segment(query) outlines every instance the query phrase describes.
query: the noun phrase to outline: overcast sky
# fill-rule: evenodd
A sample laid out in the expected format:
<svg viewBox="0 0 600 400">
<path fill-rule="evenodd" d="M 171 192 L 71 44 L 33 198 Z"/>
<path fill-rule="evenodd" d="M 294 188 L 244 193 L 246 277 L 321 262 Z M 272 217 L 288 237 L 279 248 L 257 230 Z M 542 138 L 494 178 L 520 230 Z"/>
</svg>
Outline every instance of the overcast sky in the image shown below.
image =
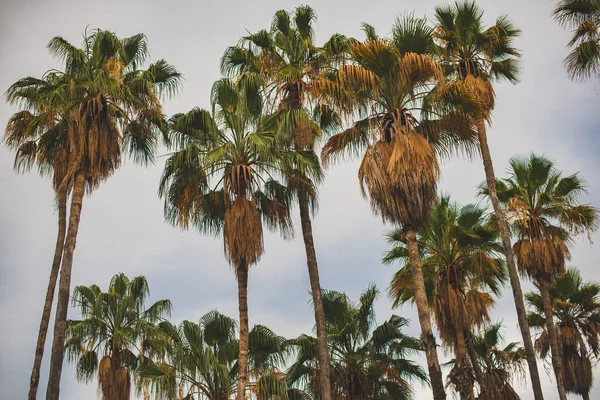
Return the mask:
<svg viewBox="0 0 600 400">
<path fill-rule="evenodd" d="M 247 32 L 269 27 L 273 12 L 283 8 L 292 11 L 298 1 L 172 1 L 90 0 L 14 1 L 0 0 L 0 92 L 22 76 L 37 76 L 60 65 L 49 56 L 45 46 L 57 34 L 78 45 L 85 27 L 113 30 L 121 37 L 143 32 L 148 36 L 152 59 L 165 58 L 185 75 L 183 92 L 165 105 L 167 114 L 189 111 L 193 106 L 208 107 L 210 86 L 219 76 L 219 61 L 223 51 Z M 142 274 L 148 278 L 153 299 L 170 298 L 175 306 L 172 320 L 195 319 L 213 308 L 237 318 L 237 298 L 235 276 L 223 257 L 222 242 L 193 231 L 183 232 L 163 222 L 162 202 L 156 195 L 163 159 L 155 165 L 145 170 L 129 162 L 91 196 L 85 198 L 74 261 L 72 285 L 98 284 L 105 289 L 112 275 L 121 271 L 131 277 Z M 533 152 L 547 154 L 566 173 L 580 172 L 589 182 L 589 193 L 583 200 L 600 206 L 598 88 L 598 81 L 585 84 L 569 82 L 562 67 L 569 35 L 549 17 L 554 0 L 478 1 L 485 10 L 486 23 L 492 23 L 499 14 L 507 14 L 523 32 L 516 44 L 523 52 L 523 77 L 520 85 L 497 85 L 497 104 L 489 139 L 498 177 L 504 175 L 509 156 Z M 12 170 L 13 154 L 0 147 L 0 320 L 4 329 L 0 338 L 0 399 L 20 399 L 26 396 L 41 311 L 55 243 L 57 217 L 50 182 L 34 174 L 18 175 Z M 387 230 L 359 194 L 356 162 L 331 167 L 320 191 L 320 209 L 313 226 L 323 288 L 346 291 L 354 300 L 371 281 L 383 291 L 376 307 L 379 323 L 395 312 L 412 320 L 408 333 L 419 336 L 417 312 L 409 306 L 392 311 L 384 292 L 395 269 L 381 265 L 380 259 L 387 246 L 383 237 Z M 311 331 L 313 324 L 307 269 L 300 233 L 289 242 L 268 234 L 263 258 L 251 271 L 249 285 L 250 324 L 265 324 L 279 334 L 290 338 Z M 439 1 L 345 1 L 309 1 L 318 14 L 317 37 L 320 44 L 334 32 L 361 38 L 360 22 L 369 22 L 382 34 L 388 34 L 396 17 L 409 10 L 430 17 Z M 481 161 L 448 160 L 444 163 L 440 189 L 464 204 L 475 200 L 475 188 L 484 178 Z M 60 391 L 64 400 L 94 399 L 97 384 L 76 383 L 73 365 L 66 362 Z M 579 241 L 573 251 L 571 264 L 579 267 L 586 278 L 599 280 L 597 249 L 587 241 Z M 493 319 L 504 321 L 506 341 L 520 341 L 512 298 L 508 288 L 494 310 Z M 41 378 L 38 398 L 44 397 L 52 329 L 51 325 Z M 546 400 L 558 399 L 554 385 L 540 362 Z M 0 122 L 3 126 L 16 109 L 0 101 Z M 533 399 L 529 384 L 515 386 L 524 400 Z M 416 399 L 431 399 L 430 391 L 416 384 Z M 600 385 L 595 386 L 591 398 L 600 398 Z"/>
</svg>

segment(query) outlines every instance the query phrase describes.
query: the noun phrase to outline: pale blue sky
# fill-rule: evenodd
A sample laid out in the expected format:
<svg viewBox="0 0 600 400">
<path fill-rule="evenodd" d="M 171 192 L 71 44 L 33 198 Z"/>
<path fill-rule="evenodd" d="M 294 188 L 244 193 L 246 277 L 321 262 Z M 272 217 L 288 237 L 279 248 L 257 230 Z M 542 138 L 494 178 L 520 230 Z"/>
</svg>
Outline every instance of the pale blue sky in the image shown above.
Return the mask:
<svg viewBox="0 0 600 400">
<path fill-rule="evenodd" d="M 153 59 L 164 58 L 186 75 L 182 94 L 165 105 L 167 113 L 184 112 L 195 106 L 208 107 L 210 86 L 219 76 L 218 64 L 223 51 L 247 32 L 268 27 L 274 11 L 283 8 L 290 10 L 300 3 L 293 1 L 92 1 L 86 0 L 0 1 L 0 92 L 25 75 L 40 76 L 45 70 L 58 66 L 44 46 L 56 34 L 78 44 L 85 27 L 114 30 L 122 37 L 141 32 L 147 34 Z M 186 233 L 163 223 L 162 204 L 156 193 L 162 167 L 160 158 L 156 165 L 143 170 L 129 162 L 85 201 L 75 257 L 72 284 L 106 286 L 112 274 L 147 275 L 153 299 L 170 298 L 174 304 L 173 320 L 196 319 L 214 307 L 231 316 L 237 316 L 236 282 L 222 254 L 222 242 L 191 231 Z M 498 101 L 489 138 L 498 176 L 502 176 L 510 156 L 533 151 L 546 154 L 568 173 L 580 171 L 591 186 L 585 200 L 600 206 L 599 149 L 598 81 L 585 84 L 569 82 L 560 63 L 566 54 L 567 33 L 550 19 L 553 0 L 479 1 L 488 22 L 505 12 L 524 33 L 516 43 L 523 53 L 523 81 L 515 86 L 504 84 L 497 86 Z M 25 398 L 39 321 L 55 239 L 56 215 L 50 183 L 34 174 L 20 176 L 12 171 L 12 156 L 3 146 L 0 152 L 0 316 L 4 329 L 0 341 L 0 399 Z M 372 281 L 384 292 L 376 306 L 380 322 L 392 313 L 384 291 L 394 270 L 379 261 L 386 247 L 383 236 L 387 230 L 359 194 L 356 162 L 332 167 L 320 192 L 320 211 L 313 225 L 323 288 L 345 291 L 354 299 Z M 292 337 L 311 330 L 313 326 L 304 250 L 300 236 L 288 243 L 275 236 L 266 236 L 265 253 L 260 263 L 251 270 L 249 288 L 250 324 L 265 324 L 283 336 Z M 347 1 L 308 1 L 318 14 L 317 37 L 320 42 L 335 32 L 360 37 L 360 22 L 369 22 L 382 34 L 389 32 L 394 19 L 406 11 L 430 17 L 439 1 Z M 475 186 L 484 179 L 481 161 L 446 160 L 440 188 L 460 202 L 474 202 Z M 77 384 L 72 365 L 65 365 L 60 393 L 65 400 L 95 398 L 96 384 Z M 597 262 L 597 248 L 582 240 L 573 251 L 572 264 L 581 268 L 585 277 L 600 280 Z M 494 319 L 503 320 L 508 341 L 520 340 L 511 296 L 507 290 L 494 312 Z M 409 332 L 418 337 L 418 322 L 415 311 L 408 306 L 394 311 L 412 320 Z M 554 387 L 540 362 L 546 400 L 558 399 Z M 0 102 L 0 123 L 4 125 L 15 108 Z M 38 398 L 43 398 L 47 377 L 47 350 Z M 528 385 L 516 385 L 523 400 L 533 399 Z M 416 384 L 416 399 L 431 399 L 430 392 Z M 600 387 L 595 387 L 591 398 L 600 398 Z"/>
</svg>

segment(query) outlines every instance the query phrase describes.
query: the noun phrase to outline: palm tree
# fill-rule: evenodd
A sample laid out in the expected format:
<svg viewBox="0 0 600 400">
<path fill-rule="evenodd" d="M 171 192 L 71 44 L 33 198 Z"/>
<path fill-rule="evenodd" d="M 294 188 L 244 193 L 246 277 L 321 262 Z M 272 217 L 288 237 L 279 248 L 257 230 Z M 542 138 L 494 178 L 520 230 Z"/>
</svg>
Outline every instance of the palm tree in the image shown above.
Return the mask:
<svg viewBox="0 0 600 400">
<path fill-rule="evenodd" d="M 65 63 L 62 71 L 54 71 L 55 77 L 51 86 L 45 81 L 29 77 L 19 80 L 8 89 L 7 96 L 9 102 L 41 97 L 45 103 L 57 98 L 64 99 L 67 111 L 68 153 L 67 167 L 58 189 L 64 189 L 72 185 L 72 197 L 62 262 L 50 368 L 49 382 L 46 396 L 48 400 L 58 400 L 64 353 L 64 345 L 73 256 L 85 190 L 92 191 L 119 167 L 123 153 L 127 153 L 136 161 L 143 163 L 152 161 L 158 134 L 163 127 L 163 114 L 159 96 L 162 93 L 172 94 L 178 88 L 180 74 L 162 59 L 148 66 L 146 70 L 138 69 L 148 58 L 146 38 L 142 33 L 122 40 L 111 32 L 99 30 L 84 34 L 83 48 L 77 48 L 61 37 L 55 37 L 47 44 L 51 53 Z"/>
<path fill-rule="evenodd" d="M 240 324 L 239 363 L 237 399 L 245 399 L 248 361 L 248 318 L 247 287 L 249 267 L 258 261 L 263 252 L 263 219 L 269 229 L 278 229 L 286 236 L 292 235 L 288 204 L 289 194 L 286 188 L 271 178 L 273 172 L 278 170 L 282 159 L 295 157 L 277 150 L 274 133 L 263 128 L 270 117 L 260 118 L 261 109 L 253 107 L 261 103 L 248 88 L 243 89 L 228 79 L 221 79 L 213 84 L 212 95 L 213 112 L 196 108 L 185 114 L 175 114 L 170 121 L 175 151 L 167 160 L 160 184 L 159 195 L 165 198 L 165 217 L 171 224 L 187 228 L 191 222 L 202 232 L 223 235 L 225 256 L 235 270 L 238 284 L 239 318 Z"/>
<path fill-rule="evenodd" d="M 194 395 L 211 400 L 228 400 L 235 393 L 238 368 L 237 362 L 239 347 L 236 331 L 236 321 L 215 311 L 211 311 L 200 318 L 199 324 L 185 320 L 177 327 L 169 322 L 160 322 L 160 328 L 169 337 L 168 360 L 164 362 L 147 362 L 140 370 L 141 377 L 153 386 L 156 395 L 171 398 L 184 397 L 177 391 L 182 389 L 186 399 Z M 287 389 L 282 379 L 273 379 L 282 365 L 286 351 L 286 340 L 275 334 L 265 326 L 257 325 L 249 332 L 249 375 L 254 379 L 248 384 L 258 396 Z"/>
<path fill-rule="evenodd" d="M 565 67 L 571 78 L 584 80 L 600 74 L 600 2 L 597 0 L 559 0 L 553 13 L 556 20 L 563 26 L 572 29 L 573 33 L 572 39 L 568 44 L 572 49 L 571 53 L 565 58 Z"/>
<path fill-rule="evenodd" d="M 28 400 L 35 400 L 39 383 L 40 370 L 50 318 L 54 294 L 60 268 L 66 231 L 66 217 L 67 199 L 70 185 L 61 185 L 66 171 L 68 155 L 67 122 L 64 98 L 57 96 L 53 99 L 44 99 L 42 94 L 23 91 L 12 94 L 12 103 L 19 103 L 25 108 L 14 114 L 10 118 L 5 131 L 4 141 L 7 146 L 16 151 L 14 167 L 18 172 L 24 172 L 29 170 L 36 164 L 40 175 L 52 175 L 52 186 L 55 193 L 58 212 L 58 230 L 53 260 L 37 340 L 28 396 Z M 42 88 L 53 87 L 53 82 L 56 78 L 55 74 L 51 73 L 46 75 L 39 83 Z"/>
<path fill-rule="evenodd" d="M 400 316 L 394 315 L 380 325 L 375 325 L 374 302 L 378 296 L 378 291 L 375 286 L 371 286 L 362 293 L 359 302 L 354 303 L 345 294 L 334 291 L 323 291 L 323 298 L 331 359 L 331 379 L 334 399 L 361 399 L 411 399 L 412 392 L 409 380 L 427 381 L 427 376 L 423 369 L 407 357 L 420 351 L 419 341 L 402 333 L 402 329 L 407 325 L 408 321 Z M 302 335 L 291 341 L 297 350 L 296 360 L 288 370 L 288 380 L 290 384 L 302 387 L 308 391 L 317 392 L 317 376 L 322 373 L 317 362 L 317 346 L 316 339 L 307 335 Z"/>
<path fill-rule="evenodd" d="M 542 156 L 532 154 L 528 157 L 514 157 L 510 159 L 510 177 L 496 182 L 499 198 L 506 208 L 506 213 L 517 238 L 513 250 L 521 273 L 531 278 L 538 284 L 542 300 L 553 365 L 560 397 L 566 399 L 562 358 L 558 338 L 554 329 L 553 314 L 549 288 L 554 278 L 565 273 L 565 261 L 570 258 L 569 246 L 573 236 L 584 231 L 592 231 L 597 228 L 598 210 L 591 206 L 578 203 L 578 196 L 585 191 L 585 185 L 578 173 L 564 177 L 551 161 Z M 487 188 L 483 188 L 483 193 L 488 194 Z"/>
<path fill-rule="evenodd" d="M 379 38 L 371 26 L 364 25 L 368 38 L 351 46 L 352 63 L 340 66 L 337 74 L 324 89 L 334 101 L 338 109 L 345 109 L 352 117 L 359 116 L 350 128 L 331 137 L 322 149 L 323 163 L 349 155 L 364 154 L 358 175 L 363 195 L 369 197 L 373 211 L 382 216 L 383 220 L 401 226 L 408 245 L 423 344 L 435 399 L 445 399 L 445 394 L 430 317 L 415 232 L 427 223 L 430 207 L 436 195 L 436 187 L 440 172 L 437 155 L 450 153 L 458 145 L 470 146 L 475 135 L 468 122 L 466 111 L 476 111 L 469 102 L 468 93 L 460 92 L 461 86 L 445 86 L 442 68 L 428 53 L 433 50 L 433 41 L 426 20 L 409 16 L 395 24 L 392 39 Z"/>
<path fill-rule="evenodd" d="M 526 355 L 524 349 L 514 342 L 502 347 L 501 324 L 497 323 L 484 327 L 480 333 L 473 335 L 473 346 L 478 362 L 482 366 L 487 388 L 487 396 L 480 395 L 479 399 L 484 400 L 520 400 L 519 396 L 514 389 L 512 385 L 515 376 L 521 376 L 524 381 L 524 364 Z"/>
<path fill-rule="evenodd" d="M 485 216 L 484 210 L 474 205 L 461 206 L 450 202 L 449 196 L 440 196 L 432 207 L 429 225 L 419 230 L 417 238 L 424 272 L 426 290 L 430 306 L 433 310 L 436 323 L 443 343 L 454 351 L 455 359 L 450 377 L 462 399 L 474 399 L 472 367 L 475 371 L 483 394 L 486 390 L 484 378 L 471 346 L 471 334 L 474 329 L 489 321 L 489 313 L 494 304 L 491 294 L 500 295 L 502 283 L 505 279 L 503 261 L 497 257 L 502 251 L 497 231 L 484 224 Z M 406 302 L 415 302 L 415 293 L 406 240 L 401 231 L 397 230 L 388 235 L 388 240 L 394 246 L 383 258 L 384 263 L 400 262 L 401 266 L 391 282 L 389 292 L 395 307 Z M 471 359 L 470 366 L 466 356 L 469 351 Z"/>
<path fill-rule="evenodd" d="M 287 187 L 295 192 L 300 210 L 300 216 L 313 302 L 319 347 L 319 359 L 323 369 L 320 379 L 320 395 L 322 400 L 330 400 L 329 364 L 325 323 L 318 266 L 312 230 L 311 213 L 317 206 L 316 186 L 322 179 L 323 174 L 317 157 L 314 151 L 315 140 L 321 135 L 321 130 L 339 126 L 337 117 L 330 107 L 319 103 L 318 95 L 321 76 L 344 58 L 348 47 L 348 40 L 337 33 L 320 49 L 314 43 L 314 25 L 316 18 L 314 10 L 308 6 L 298 6 L 292 14 L 284 10 L 276 11 L 270 31 L 262 30 L 244 37 L 239 45 L 227 48 L 222 60 L 222 71 L 226 74 L 236 76 L 243 81 L 253 81 L 253 77 L 259 76 L 264 83 L 270 106 L 279 111 L 276 121 L 278 134 L 290 151 L 297 151 L 307 160 L 311 161 L 307 168 L 297 165 L 286 165 L 284 171 Z"/>
<path fill-rule="evenodd" d="M 449 67 L 450 78 L 464 85 L 480 99 L 481 112 L 479 118 L 474 118 L 478 133 L 480 152 L 482 157 L 490 198 L 499 228 L 520 328 L 527 357 L 535 400 L 543 399 L 541 384 L 528 324 L 522 290 L 514 261 L 508 228 L 496 191 L 493 165 L 487 139 L 486 125 L 494 106 L 495 96 L 492 84 L 495 80 L 507 80 L 512 83 L 518 82 L 518 63 L 519 53 L 513 46 L 514 39 L 520 34 L 520 30 L 514 27 L 506 16 L 499 17 L 494 25 L 486 28 L 483 24 L 483 12 L 472 0 L 437 7 L 435 11 L 435 24 L 434 35 L 439 46 L 439 54 L 443 63 Z"/>
<path fill-rule="evenodd" d="M 560 341 L 566 392 L 580 394 L 584 399 L 590 399 L 589 394 L 593 381 L 592 357 L 597 359 L 600 354 L 600 285 L 590 282 L 584 282 L 577 268 L 569 268 L 564 275 L 557 278 L 549 288 L 558 340 Z M 542 358 L 547 358 L 550 352 L 549 339 L 545 322 L 543 299 L 538 292 L 527 292 L 526 299 L 531 311 L 528 315 L 531 326 L 541 332 L 536 342 L 536 348 Z"/>
<path fill-rule="evenodd" d="M 160 335 L 155 323 L 171 313 L 171 301 L 161 299 L 145 309 L 145 302 L 149 295 L 149 288 L 145 277 L 139 276 L 130 280 L 123 273 L 113 276 L 108 289 L 105 293 L 96 285 L 75 287 L 73 293 L 73 305 L 79 308 L 83 319 L 76 321 L 68 321 L 66 352 L 69 360 L 76 362 L 77 380 L 88 382 L 96 375 L 103 400 L 126 400 L 130 398 L 131 384 L 131 377 L 143 356 L 144 347 L 140 348 L 139 342 L 150 341 Z"/>
</svg>

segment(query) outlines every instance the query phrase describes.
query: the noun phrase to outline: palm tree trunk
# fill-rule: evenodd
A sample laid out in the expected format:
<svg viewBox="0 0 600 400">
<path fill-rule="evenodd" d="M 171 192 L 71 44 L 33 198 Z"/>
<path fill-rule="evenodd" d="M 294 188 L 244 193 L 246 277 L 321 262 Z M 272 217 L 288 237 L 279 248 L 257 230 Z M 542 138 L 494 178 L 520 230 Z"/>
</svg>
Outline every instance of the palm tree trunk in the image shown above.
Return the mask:
<svg viewBox="0 0 600 400">
<path fill-rule="evenodd" d="M 468 365 L 466 362 L 467 350 L 464 331 L 459 328 L 456 332 L 456 367 L 461 375 L 461 379 L 460 394 L 461 400 L 475 400 L 472 376 L 469 370 Z"/>
<path fill-rule="evenodd" d="M 582 396 L 583 400 L 590 400 L 590 398 L 589 393 L 586 393 L 582 394 Z"/>
<path fill-rule="evenodd" d="M 442 400 L 446 399 L 443 381 L 437 353 L 435 338 L 432 331 L 429 307 L 426 294 L 424 281 L 416 237 L 416 232 L 413 230 L 407 230 L 406 234 L 407 244 L 414 288 L 415 292 L 415 298 L 421 329 L 421 340 L 424 347 L 433 395 L 434 400 Z"/>
<path fill-rule="evenodd" d="M 46 296 L 41 319 L 30 382 L 30 387 L 28 395 L 28 400 L 36 400 L 38 386 L 41 366 L 49 323 L 54 295 L 62 257 L 66 231 L 67 199 L 67 188 L 57 191 L 58 219 L 58 230 L 54 256 L 48 284 Z"/>
<path fill-rule="evenodd" d="M 81 171 L 76 174 L 73 190 L 67 234 L 64 246 L 64 251 L 60 276 L 56 316 L 55 318 L 54 335 L 51 355 L 49 380 L 46 395 L 46 400 L 59 400 L 60 383 L 64 353 L 64 348 L 66 329 L 66 322 L 69 303 L 70 286 L 73 256 L 80 219 L 85 187 L 85 176 Z"/>
<path fill-rule="evenodd" d="M 485 382 L 485 378 L 477 357 L 473 343 L 473 338 L 471 332 L 467 330 L 467 337 L 466 343 L 469 356 L 477 381 L 480 387 L 480 398 L 486 399 L 491 398 L 488 392 L 487 383 Z"/>
<path fill-rule="evenodd" d="M 312 231 L 312 226 L 306 193 L 301 188 L 298 192 L 298 197 L 303 237 L 306 251 L 308 269 L 314 309 L 317 332 L 319 371 L 319 388 L 320 400 L 331 400 L 330 366 L 325 319 L 319 275 L 318 267 Z"/>
<path fill-rule="evenodd" d="M 552 305 L 549 291 L 547 283 L 544 281 L 540 281 L 539 284 L 540 292 L 544 309 L 546 328 L 550 344 L 551 355 L 552 363 L 555 374 L 557 387 L 560 400 L 566 400 L 567 398 L 564 386 L 564 377 L 561 351 L 556 333 L 553 317 Z"/>
<path fill-rule="evenodd" d="M 477 127 L 480 145 L 480 149 L 484 167 L 489 195 L 494 211 L 498 225 L 501 237 L 504 252 L 518 320 L 529 370 L 535 400 L 543 400 L 543 396 L 539 374 L 533 345 L 526 313 L 522 290 L 516 268 L 507 224 L 496 190 L 496 180 L 491 157 L 487 141 L 485 122 L 481 120 Z"/>
<path fill-rule="evenodd" d="M 245 396 L 247 380 L 248 354 L 249 342 L 249 331 L 248 308 L 247 296 L 248 276 L 248 264 L 243 257 L 237 268 L 238 291 L 239 313 L 239 331 L 240 335 L 239 340 L 238 372 L 237 393 L 236 400 L 245 400 Z"/>
</svg>

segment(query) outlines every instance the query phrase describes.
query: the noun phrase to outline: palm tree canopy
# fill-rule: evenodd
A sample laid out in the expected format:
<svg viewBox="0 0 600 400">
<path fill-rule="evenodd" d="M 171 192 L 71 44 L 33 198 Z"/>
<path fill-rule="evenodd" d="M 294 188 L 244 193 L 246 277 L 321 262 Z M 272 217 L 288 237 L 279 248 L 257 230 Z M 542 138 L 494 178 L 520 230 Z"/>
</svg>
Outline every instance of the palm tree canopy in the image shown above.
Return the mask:
<svg viewBox="0 0 600 400">
<path fill-rule="evenodd" d="M 532 154 L 527 157 L 514 157 L 510 159 L 509 178 L 497 180 L 498 197 L 505 206 L 508 220 L 518 238 L 514 246 L 517 263 L 522 272 L 536 279 L 542 279 L 564 273 L 565 262 L 570 256 L 568 248 L 571 242 L 571 236 L 584 232 L 591 232 L 598 228 L 598 210 L 593 206 L 579 203 L 579 196 L 585 192 L 585 182 L 578 173 L 566 176 L 556 167 L 552 161 L 543 156 Z M 487 188 L 482 185 L 480 193 L 487 194 Z"/>
<path fill-rule="evenodd" d="M 375 324 L 374 303 L 379 294 L 375 286 L 370 286 L 361 296 L 357 303 L 351 301 L 345 294 L 334 291 L 324 291 L 323 296 L 332 366 L 332 388 L 336 397 L 353 398 L 360 396 L 377 399 L 410 399 L 412 391 L 408 382 L 414 379 L 425 382 L 429 379 L 421 367 L 406 357 L 421 350 L 419 341 L 402 333 L 402 329 L 407 325 L 408 321 L 400 316 L 394 315 L 380 325 Z M 288 371 L 288 379 L 291 385 L 315 392 L 318 373 L 316 363 L 317 355 L 316 338 L 306 335 L 302 335 L 291 341 L 297 350 L 296 360 Z"/>
<path fill-rule="evenodd" d="M 443 341 L 451 347 L 455 345 L 457 331 L 479 326 L 489 320 L 489 310 L 495 304 L 491 294 L 499 295 L 506 278 L 498 232 L 486 221 L 486 214 L 484 210 L 472 204 L 463 206 L 451 202 L 449 196 L 440 196 L 432 207 L 429 225 L 417 232 L 417 239 L 421 255 L 426 291 Z M 389 293 L 395 307 L 409 301 L 414 302 L 414 291 L 406 242 L 402 231 L 397 230 L 388 234 L 388 240 L 394 247 L 384 255 L 383 262 L 387 264 L 399 262 L 401 266 L 390 284 Z"/>
<path fill-rule="evenodd" d="M 569 268 L 564 275 L 556 278 L 549 289 L 552 302 L 554 320 L 557 328 L 563 349 L 563 359 L 565 375 L 565 387 L 567 391 L 580 394 L 588 393 L 593 382 L 592 367 L 592 359 L 600 357 L 600 285 L 592 282 L 584 282 L 577 268 Z M 550 349 L 544 316 L 544 310 L 541 296 L 538 292 L 532 291 L 526 294 L 525 298 L 530 308 L 528 315 L 530 326 L 540 332 L 535 344 L 541 357 L 546 358 L 549 354 Z"/>
<path fill-rule="evenodd" d="M 82 320 L 74 320 L 68 321 L 66 348 L 68 360 L 76 362 L 77 379 L 88 383 L 97 373 L 100 388 L 104 399 L 112 399 L 117 390 L 121 396 L 130 392 L 130 378 L 145 356 L 154 356 L 153 346 L 144 346 L 144 342 L 151 343 L 159 338 L 160 334 L 155 324 L 165 316 L 169 316 L 171 311 L 171 302 L 167 300 L 160 300 L 146 308 L 145 303 L 149 295 L 149 288 L 145 277 L 140 276 L 130 279 L 121 273 L 113 276 L 107 291 L 103 292 L 98 286 L 76 286 L 73 292 L 73 305 L 81 310 Z"/>
<path fill-rule="evenodd" d="M 85 173 L 89 190 L 93 189 L 116 170 L 121 162 L 122 153 L 127 153 L 137 162 L 145 163 L 152 162 L 158 136 L 165 128 L 164 117 L 160 100 L 162 95 L 173 95 L 178 89 L 181 75 L 163 59 L 148 65 L 146 69 L 139 69 L 149 58 L 146 37 L 142 33 L 122 39 L 112 32 L 98 29 L 84 35 L 83 47 L 79 48 L 60 37 L 53 38 L 47 46 L 51 54 L 64 63 L 62 70 L 51 70 L 41 79 L 26 77 L 13 84 L 6 92 L 7 101 L 19 105 L 39 118 L 44 115 L 43 121 L 35 122 L 28 128 L 29 135 L 33 140 L 44 132 L 43 126 L 58 118 L 68 121 L 66 129 L 68 133 L 68 167 L 63 180 L 65 186 L 77 171 Z M 54 115 L 47 113 L 52 109 Z"/>
<path fill-rule="evenodd" d="M 571 78 L 577 80 L 584 80 L 600 74 L 600 34 L 599 30 L 600 22 L 600 1 L 596 0 L 559 0 L 553 13 L 556 20 L 563 26 L 572 30 L 572 37 L 568 45 L 572 50 L 565 60 L 565 66 Z"/>
<path fill-rule="evenodd" d="M 294 158 L 300 164 L 303 159 L 295 154 L 278 151 L 275 133 L 267 128 L 273 116 L 262 116 L 249 105 L 262 100 L 227 78 L 214 83 L 211 99 L 213 106 L 212 111 L 196 108 L 185 114 L 175 114 L 170 120 L 171 140 L 175 151 L 167 159 L 160 184 L 159 195 L 165 198 L 165 217 L 169 222 L 187 228 L 191 222 L 201 231 L 214 234 L 224 233 L 225 251 L 230 262 L 236 266 L 242 258 L 250 265 L 257 261 L 263 250 L 262 219 L 268 228 L 279 229 L 286 235 L 292 235 L 292 226 L 289 217 L 290 192 L 274 179 L 281 170 L 282 160 Z"/>
</svg>

